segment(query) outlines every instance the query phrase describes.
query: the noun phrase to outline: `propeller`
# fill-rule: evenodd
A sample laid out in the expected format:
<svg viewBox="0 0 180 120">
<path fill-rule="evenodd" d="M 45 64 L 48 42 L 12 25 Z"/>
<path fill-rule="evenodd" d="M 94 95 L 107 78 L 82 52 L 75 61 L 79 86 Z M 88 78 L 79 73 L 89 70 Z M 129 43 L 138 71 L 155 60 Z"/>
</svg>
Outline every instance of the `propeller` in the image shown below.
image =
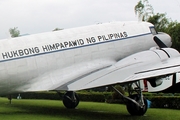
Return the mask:
<svg viewBox="0 0 180 120">
<path fill-rule="evenodd" d="M 168 48 L 158 37 L 154 36 L 154 38 L 153 38 L 157 45 L 161 48 Z"/>
</svg>

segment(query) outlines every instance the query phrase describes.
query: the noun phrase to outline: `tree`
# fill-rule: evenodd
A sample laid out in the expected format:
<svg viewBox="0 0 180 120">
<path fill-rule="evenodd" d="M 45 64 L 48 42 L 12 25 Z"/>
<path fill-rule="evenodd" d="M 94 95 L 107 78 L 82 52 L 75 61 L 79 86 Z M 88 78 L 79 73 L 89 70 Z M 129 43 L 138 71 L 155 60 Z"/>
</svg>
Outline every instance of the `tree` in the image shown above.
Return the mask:
<svg viewBox="0 0 180 120">
<path fill-rule="evenodd" d="M 171 19 L 169 19 L 165 16 L 167 15 L 165 14 L 158 13 L 154 15 L 149 17 L 147 21 L 153 24 L 155 27 L 157 31 L 165 32 L 165 31 L 168 27 L 169 23 L 170 25 Z"/>
<path fill-rule="evenodd" d="M 172 48 L 174 48 L 180 52 L 180 33 L 179 35 L 180 27 L 180 22 L 179 24 L 176 20 L 175 22 L 171 22 L 168 26 L 165 32 L 169 34 L 171 36 L 172 40 Z"/>
<path fill-rule="evenodd" d="M 63 30 L 62 28 L 56 28 L 52 31 L 56 31 Z"/>
<path fill-rule="evenodd" d="M 17 37 L 20 35 L 20 30 L 19 32 L 18 27 L 13 27 L 15 28 L 10 28 L 9 31 L 11 35 L 11 37 L 14 37 L 12 38 Z"/>
<path fill-rule="evenodd" d="M 138 19 L 141 21 L 147 21 L 149 17 L 149 16 L 153 15 L 154 11 L 153 13 L 153 7 L 149 4 L 148 0 L 140 0 L 134 8 L 135 14 L 138 15 Z"/>
</svg>

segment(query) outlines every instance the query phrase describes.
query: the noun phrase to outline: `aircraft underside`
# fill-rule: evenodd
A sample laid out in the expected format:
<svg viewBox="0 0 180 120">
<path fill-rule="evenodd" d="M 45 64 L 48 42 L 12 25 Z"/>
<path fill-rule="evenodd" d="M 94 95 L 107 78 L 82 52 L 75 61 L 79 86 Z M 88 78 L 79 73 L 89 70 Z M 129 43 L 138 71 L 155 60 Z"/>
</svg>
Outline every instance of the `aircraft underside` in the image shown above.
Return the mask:
<svg viewBox="0 0 180 120">
<path fill-rule="evenodd" d="M 130 82 L 122 85 L 128 86 L 128 96 L 123 95 L 123 93 L 114 87 L 115 85 L 110 86 L 118 93 L 122 96 L 126 105 L 127 110 L 129 113 L 129 114 L 137 116 L 141 116 L 145 114 L 148 108 L 148 103 L 147 99 L 143 96 L 143 91 L 148 88 L 150 89 L 147 90 L 154 92 L 172 92 L 170 93 L 179 92 L 180 90 L 179 88 L 180 84 L 179 77 L 179 73 L 173 75 L 172 79 L 169 80 L 172 84 L 169 86 L 166 85 L 167 80 L 163 80 L 164 84 L 163 83 L 159 84 L 156 84 L 156 85 L 152 83 L 152 79 L 153 79 L 153 82 L 159 82 L 159 78 L 153 78 L 152 77 L 151 82 L 148 82 L 148 86 L 141 85 L 143 84 L 142 80 L 137 81 L 133 82 Z M 79 103 L 79 98 L 77 94 L 73 91 L 67 91 L 64 95 L 63 99 L 63 103 L 65 107 L 69 109 L 73 109 L 77 107 Z M 167 77 L 160 77 L 163 79 L 167 79 Z M 163 91 L 162 88 L 160 91 L 159 86 L 163 87 Z M 150 80 L 151 79 L 147 80 L 145 81 L 150 81 Z M 144 86 L 143 89 L 142 86 Z M 173 82 L 174 80 L 174 84 Z M 144 87 L 148 87 L 146 88 Z"/>
<path fill-rule="evenodd" d="M 117 89 L 112 85 L 111 87 L 123 97 L 124 99 L 125 105 L 126 103 L 127 110 L 131 115 L 135 115 L 140 116 L 145 114 L 147 110 L 147 106 L 148 106 L 146 98 L 144 98 L 140 85 L 140 81 L 135 82 L 127 83 L 129 96 L 126 96 L 124 95 Z M 67 91 L 64 95 L 63 99 L 63 103 L 65 107 L 69 109 L 73 109 L 77 107 L 79 103 L 79 98 L 77 94 L 73 91 Z"/>
</svg>

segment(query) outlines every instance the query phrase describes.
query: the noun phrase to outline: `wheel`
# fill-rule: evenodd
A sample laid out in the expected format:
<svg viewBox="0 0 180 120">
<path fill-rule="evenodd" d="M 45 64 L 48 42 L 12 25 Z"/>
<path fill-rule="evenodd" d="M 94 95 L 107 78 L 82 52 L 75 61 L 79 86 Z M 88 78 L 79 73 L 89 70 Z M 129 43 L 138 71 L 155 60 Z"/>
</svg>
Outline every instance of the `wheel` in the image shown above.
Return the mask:
<svg viewBox="0 0 180 120">
<path fill-rule="evenodd" d="M 145 114 L 147 110 L 147 101 L 144 97 L 143 99 L 144 100 L 144 104 L 143 108 L 140 107 L 131 101 L 128 101 L 126 105 L 128 112 L 132 115 L 134 115 L 141 116 Z M 133 95 L 129 97 L 135 100 L 135 101 L 139 103 L 141 98 L 140 99 L 139 95 Z"/>
<path fill-rule="evenodd" d="M 63 98 L 63 103 L 65 107 L 69 109 L 73 109 L 76 108 L 79 103 L 79 99 L 78 95 L 74 92 L 73 91 L 69 91 L 67 92 L 66 92 Z"/>
</svg>

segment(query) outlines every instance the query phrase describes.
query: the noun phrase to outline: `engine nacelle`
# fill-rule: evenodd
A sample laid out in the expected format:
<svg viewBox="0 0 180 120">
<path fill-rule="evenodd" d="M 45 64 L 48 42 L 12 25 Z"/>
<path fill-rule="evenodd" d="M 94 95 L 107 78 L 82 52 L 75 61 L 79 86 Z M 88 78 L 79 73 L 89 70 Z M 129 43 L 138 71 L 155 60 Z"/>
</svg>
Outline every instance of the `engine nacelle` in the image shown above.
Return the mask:
<svg viewBox="0 0 180 120">
<path fill-rule="evenodd" d="M 115 66 L 117 65 L 118 68 L 123 67 L 121 68 L 126 67 L 132 65 L 136 65 L 138 68 L 138 63 L 142 63 L 140 64 L 141 66 L 144 62 L 144 65 L 154 63 L 156 63 L 168 60 L 169 59 L 179 57 L 180 55 L 178 51 L 172 48 L 162 48 L 160 49 L 153 49 L 146 51 L 140 52 L 127 57 L 119 61 Z M 180 85 L 180 73 L 173 73 L 175 74 L 170 74 L 156 77 L 150 78 L 149 78 L 145 81 L 141 81 L 142 85 L 141 87 L 144 91 L 153 92 L 167 91 L 172 92 L 178 90 L 180 93 L 180 86 L 176 86 L 179 85 Z"/>
<path fill-rule="evenodd" d="M 167 55 L 171 58 L 180 56 L 179 52 L 177 50 L 170 48 L 161 48 L 162 51 L 163 49 L 164 53 L 165 51 Z"/>
<path fill-rule="evenodd" d="M 147 83 L 148 92 L 161 92 L 159 91 L 164 92 L 180 92 L 179 86 L 180 82 L 180 73 L 174 73 L 176 74 L 166 75 L 160 76 L 152 78 L 147 79 L 148 82 Z M 156 51 L 158 55 L 159 55 L 161 59 L 166 59 L 168 55 L 169 58 L 178 57 L 180 55 L 178 51 L 174 49 L 170 48 L 162 48 L 161 51 L 155 50 L 154 51 L 155 53 Z M 167 56 L 166 56 L 163 56 L 165 55 L 161 53 L 163 51 Z"/>
<path fill-rule="evenodd" d="M 170 92 L 168 93 L 180 92 L 180 86 L 179 88 L 180 82 L 180 73 L 176 73 L 172 75 L 159 76 L 159 77 L 150 78 L 146 80 L 143 81 L 143 86 L 141 86 L 143 90 L 150 92 Z M 147 84 L 146 82 L 147 80 Z"/>
<path fill-rule="evenodd" d="M 175 57 L 180 56 L 179 52 L 177 50 L 170 48 L 164 48 L 160 49 L 156 49 L 140 52 L 129 56 L 121 60 L 116 64 L 118 67 L 118 68 L 122 67 L 122 68 L 127 66 L 130 65 L 138 63 L 144 63 L 142 62 L 146 63 L 144 62 L 148 63 L 147 62 L 153 63 L 151 62 L 156 62 L 164 60 Z"/>
</svg>

